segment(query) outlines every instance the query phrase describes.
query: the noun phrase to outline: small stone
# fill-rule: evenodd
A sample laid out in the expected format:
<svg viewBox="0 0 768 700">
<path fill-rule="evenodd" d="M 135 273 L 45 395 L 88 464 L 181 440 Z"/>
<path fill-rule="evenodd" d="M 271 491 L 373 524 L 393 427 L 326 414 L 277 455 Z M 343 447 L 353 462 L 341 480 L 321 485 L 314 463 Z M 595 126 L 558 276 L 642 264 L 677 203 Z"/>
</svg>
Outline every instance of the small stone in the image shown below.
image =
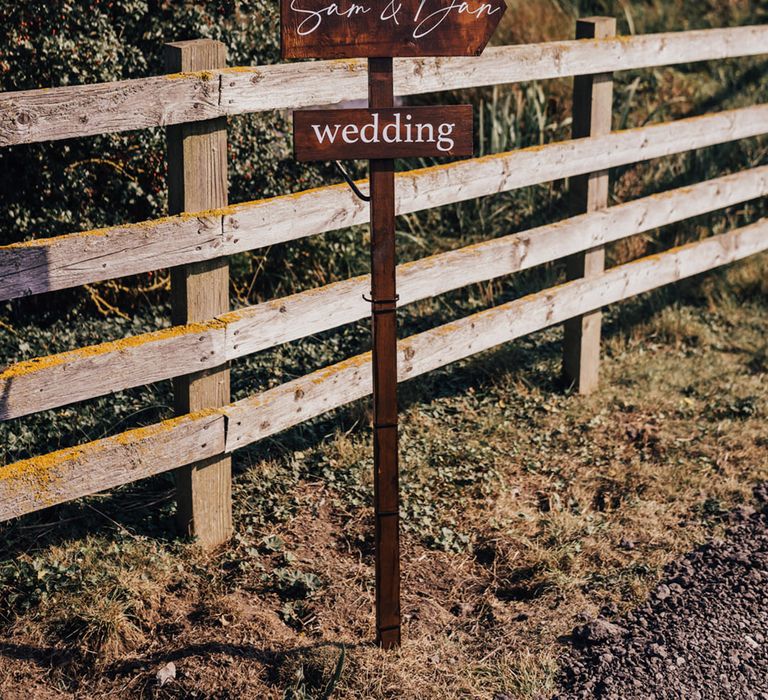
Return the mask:
<svg viewBox="0 0 768 700">
<path fill-rule="evenodd" d="M 670 597 L 671 594 L 670 589 L 666 584 L 661 584 L 656 588 L 655 596 L 658 600 L 662 601 Z"/>
<path fill-rule="evenodd" d="M 175 679 L 176 677 L 176 668 L 174 662 L 169 662 L 156 672 L 156 679 L 160 687 L 162 687 L 167 683 Z"/>
<path fill-rule="evenodd" d="M 578 640 L 586 644 L 598 644 L 606 642 L 622 635 L 627 631 L 623 628 L 602 618 L 599 618 L 587 624 L 575 628 L 572 635 Z"/>
<path fill-rule="evenodd" d="M 663 659 L 667 658 L 668 654 L 665 648 L 659 644 L 654 644 L 649 645 L 648 649 L 649 653 L 655 656 Z"/>
</svg>

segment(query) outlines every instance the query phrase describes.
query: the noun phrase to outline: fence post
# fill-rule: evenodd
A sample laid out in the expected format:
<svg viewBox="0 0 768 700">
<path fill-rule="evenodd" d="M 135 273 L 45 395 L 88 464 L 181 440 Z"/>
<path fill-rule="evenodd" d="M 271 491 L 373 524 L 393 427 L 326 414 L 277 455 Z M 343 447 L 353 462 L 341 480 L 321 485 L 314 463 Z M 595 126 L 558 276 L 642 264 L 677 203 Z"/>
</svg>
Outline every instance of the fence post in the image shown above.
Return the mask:
<svg viewBox="0 0 768 700">
<path fill-rule="evenodd" d="M 566 381 L 574 386 L 580 394 L 589 394 L 597 388 L 599 376 L 601 326 L 601 310 L 571 319 L 565 323 L 565 332 L 563 358 L 563 368 Z M 572 139 L 608 134 L 611 130 L 613 89 L 612 73 L 576 76 L 574 81 Z M 599 171 L 571 179 L 571 198 L 573 214 L 580 214 L 608 207 L 609 181 L 609 171 Z M 603 245 L 572 256 L 566 260 L 567 280 L 598 275 L 604 271 L 605 251 Z M 576 39 L 613 37 L 616 33 L 616 20 L 611 17 L 593 17 L 577 20 Z"/>
<path fill-rule="evenodd" d="M 225 207 L 228 199 L 227 158 L 227 118 L 210 120 L 167 127 L 169 214 L 203 211 Z M 178 469 L 175 474 L 177 486 L 177 517 L 180 531 L 195 536 L 204 547 L 213 547 L 227 540 L 232 534 L 231 463 L 230 457 L 216 457 Z M 181 266 L 171 270 L 172 298 L 172 316 L 174 325 L 207 320 L 229 310 L 229 265 L 227 257 Z M 177 415 L 227 404 L 230 400 L 229 368 L 225 365 L 211 370 L 176 378 L 174 382 L 174 402 Z M 226 67 L 226 47 L 219 41 L 203 39 L 165 44 L 166 68 L 169 73 L 203 71 Z M 218 80 L 210 80 L 210 90 L 218 90 Z"/>
</svg>

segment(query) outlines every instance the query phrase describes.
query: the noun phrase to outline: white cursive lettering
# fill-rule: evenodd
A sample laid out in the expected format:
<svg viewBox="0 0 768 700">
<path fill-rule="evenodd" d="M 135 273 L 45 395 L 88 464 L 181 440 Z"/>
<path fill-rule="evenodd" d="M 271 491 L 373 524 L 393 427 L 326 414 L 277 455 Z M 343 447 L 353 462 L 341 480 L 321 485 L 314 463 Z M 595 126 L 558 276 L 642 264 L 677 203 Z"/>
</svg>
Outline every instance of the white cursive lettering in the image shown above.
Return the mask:
<svg viewBox="0 0 768 700">
<path fill-rule="evenodd" d="M 428 0 L 421 0 L 417 11 L 414 20 L 418 23 L 414 29 L 413 33 L 413 37 L 417 39 L 426 36 L 437 28 L 448 17 L 453 13 L 460 14 L 469 14 L 479 18 L 486 14 L 490 16 L 502 10 L 501 6 L 495 7 L 490 3 L 483 2 L 473 9 L 468 2 L 458 2 L 455 0 L 448 6 L 436 9 L 421 19 L 422 11 L 427 11 L 424 7 L 428 4 Z"/>
<path fill-rule="evenodd" d="M 365 14 L 370 12 L 371 8 L 364 5 L 353 3 L 345 10 L 341 10 L 337 3 L 332 3 L 325 7 L 318 10 L 309 10 L 301 8 L 297 6 L 297 0 L 291 0 L 291 9 L 299 14 L 308 15 L 297 27 L 297 33 L 301 36 L 306 36 L 316 31 L 320 26 L 324 17 L 337 16 L 351 18 L 358 14 Z"/>
<path fill-rule="evenodd" d="M 396 0 L 390 0 L 389 4 L 385 8 L 380 15 L 380 19 L 384 21 L 392 19 L 396 25 L 399 25 L 398 17 L 397 16 L 400 11 L 402 7 L 402 3 L 398 3 L 396 7 L 395 6 Z"/>
</svg>

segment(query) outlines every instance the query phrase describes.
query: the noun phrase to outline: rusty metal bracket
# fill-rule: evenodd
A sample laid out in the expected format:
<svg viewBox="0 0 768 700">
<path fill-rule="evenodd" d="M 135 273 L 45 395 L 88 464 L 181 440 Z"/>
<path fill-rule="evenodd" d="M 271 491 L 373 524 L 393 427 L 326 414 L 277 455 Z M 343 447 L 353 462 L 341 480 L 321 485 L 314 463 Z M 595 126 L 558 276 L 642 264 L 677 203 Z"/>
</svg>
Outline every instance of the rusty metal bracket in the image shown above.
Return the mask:
<svg viewBox="0 0 768 700">
<path fill-rule="evenodd" d="M 400 298 L 399 294 L 393 299 L 383 299 L 375 300 L 363 294 L 362 297 L 365 301 L 372 304 L 372 314 L 375 315 L 390 313 L 396 313 L 397 309 L 396 305 Z M 390 304 L 395 305 L 391 308 L 375 308 L 376 304 Z"/>
<path fill-rule="evenodd" d="M 373 304 L 387 304 L 385 303 L 396 304 L 400 301 L 400 297 L 399 293 L 394 299 L 376 299 L 370 298 L 363 294 L 362 297 L 366 302 Z"/>
</svg>

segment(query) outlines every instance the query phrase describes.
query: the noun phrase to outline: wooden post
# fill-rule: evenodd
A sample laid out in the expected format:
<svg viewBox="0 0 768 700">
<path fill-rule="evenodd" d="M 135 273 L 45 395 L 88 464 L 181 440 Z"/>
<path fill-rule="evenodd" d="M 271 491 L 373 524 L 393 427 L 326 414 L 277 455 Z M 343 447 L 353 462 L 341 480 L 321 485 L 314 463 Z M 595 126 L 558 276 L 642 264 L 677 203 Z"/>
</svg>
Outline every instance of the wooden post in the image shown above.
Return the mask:
<svg viewBox="0 0 768 700">
<path fill-rule="evenodd" d="M 598 386 L 599 374 L 601 327 L 601 310 L 571 319 L 565 323 L 563 366 L 566 381 L 571 384 L 582 394 L 592 393 Z M 574 81 L 572 138 L 576 139 L 607 134 L 611 131 L 613 88 L 612 73 L 577 76 Z M 571 179 L 571 195 L 573 214 L 579 214 L 608 207 L 609 181 L 609 171 L 599 171 Z M 603 245 L 568 258 L 566 262 L 568 280 L 598 275 L 604 271 L 605 251 Z M 609 17 L 594 17 L 578 20 L 576 34 L 577 39 L 614 37 L 616 33 L 616 19 Z"/>
<path fill-rule="evenodd" d="M 400 645 L 401 637 L 400 600 L 398 442 L 396 277 L 394 161 L 390 159 L 370 160 L 372 307 L 373 348 L 374 466 L 376 614 L 377 642 L 386 650 Z M 394 107 L 392 58 L 370 58 L 368 62 L 369 78 L 369 109 L 384 109 Z"/>
<path fill-rule="evenodd" d="M 226 207 L 228 194 L 227 165 L 227 118 L 211 120 L 173 126 L 167 129 L 169 206 L 170 214 L 204 211 Z M 177 520 L 182 533 L 195 536 L 204 547 L 213 547 L 226 541 L 232 534 L 231 461 L 229 457 L 215 457 L 179 469 L 175 472 L 177 487 Z M 171 269 L 173 325 L 208 320 L 229 310 L 229 265 L 226 257 Z M 210 370 L 174 379 L 175 410 L 178 415 L 227 404 L 230 400 L 229 366 L 224 365 Z M 202 71 L 226 67 L 226 48 L 221 42 L 203 39 L 166 44 L 166 68 L 170 73 Z M 218 81 L 211 81 L 211 90 L 218 90 Z"/>
</svg>

